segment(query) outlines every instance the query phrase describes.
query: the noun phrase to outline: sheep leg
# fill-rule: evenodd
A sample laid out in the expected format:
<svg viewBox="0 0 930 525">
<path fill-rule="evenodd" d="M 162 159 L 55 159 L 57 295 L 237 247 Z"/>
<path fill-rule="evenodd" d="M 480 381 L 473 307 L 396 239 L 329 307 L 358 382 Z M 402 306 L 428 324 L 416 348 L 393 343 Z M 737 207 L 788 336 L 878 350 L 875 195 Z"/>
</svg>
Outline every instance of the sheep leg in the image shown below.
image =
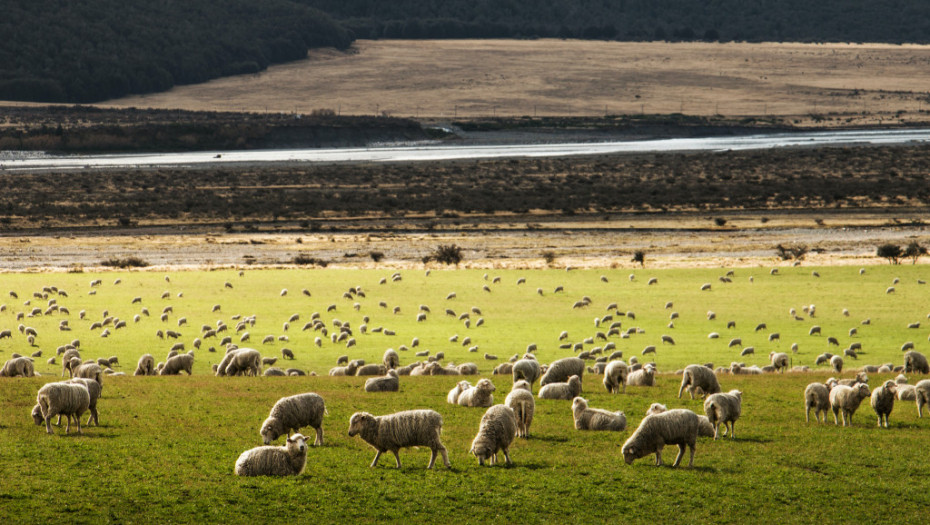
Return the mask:
<svg viewBox="0 0 930 525">
<path fill-rule="evenodd" d="M 812 408 L 808 405 L 807 407 L 806 405 L 806 423 L 810 424 L 809 423 L 809 420 L 810 408 Z M 815 412 L 815 418 L 817 414 Z"/>
<path fill-rule="evenodd" d="M 734 427 L 735 429 L 735 421 L 731 421 L 729 424 L 730 428 L 729 432 L 729 436 L 731 439 L 735 438 Z"/>
<path fill-rule="evenodd" d="M 685 453 L 686 449 L 686 444 L 682 443 L 678 445 L 679 451 L 673 464 L 672 467 L 678 467 Z M 693 460 L 693 449 L 692 451 L 692 462 Z"/>
<path fill-rule="evenodd" d="M 74 416 L 75 422 L 77 426 L 77 433 L 79 434 L 83 434 L 81 426 L 81 423 L 80 418 L 82 414 L 75 414 Z"/>
<path fill-rule="evenodd" d="M 506 448 L 502 450 L 505 457 L 507 466 L 508 465 L 512 465 L 513 463 L 509 456 L 509 450 Z"/>
<path fill-rule="evenodd" d="M 315 445 L 321 446 L 324 444 L 323 437 L 323 431 L 322 426 L 315 428 L 316 434 Z"/>
<path fill-rule="evenodd" d="M 662 461 L 661 455 L 662 451 L 662 446 L 660 445 L 657 449 L 655 453 L 656 455 L 656 466 L 660 466 L 663 464 Z"/>
<path fill-rule="evenodd" d="M 95 407 L 94 409 L 90 409 L 90 414 L 86 423 L 85 426 L 89 426 L 92 419 L 94 422 L 94 426 L 99 426 L 99 423 L 97 417 L 97 411 Z"/>
<path fill-rule="evenodd" d="M 839 412 L 838 408 L 834 408 L 833 410 L 835 422 L 835 425 L 838 426 L 839 424 L 838 414 Z"/>
<path fill-rule="evenodd" d="M 687 380 L 686 380 L 682 382 L 678 395 L 679 400 L 680 399 L 685 389 L 688 385 L 688 384 Z M 692 398 L 693 400 L 693 396 L 692 394 Z"/>
<path fill-rule="evenodd" d="M 715 421 L 713 422 L 714 430 L 714 440 L 717 440 L 718 436 L 719 426 L 719 422 Z"/>
<path fill-rule="evenodd" d="M 372 468 L 376 466 L 382 453 L 382 451 L 378 450 L 374 459 L 370 466 Z"/>
<path fill-rule="evenodd" d="M 392 451 L 395 457 L 396 461 L 396 466 L 399 470 L 401 467 L 401 462 L 399 456 L 399 452 L 398 450 L 394 450 Z M 430 469 L 432 466 L 432 459 L 429 467 Z"/>
<path fill-rule="evenodd" d="M 50 421 L 53 416 L 51 414 L 47 416 L 46 416 L 45 420 L 46 428 L 48 434 L 53 434 L 51 427 Z"/>
</svg>

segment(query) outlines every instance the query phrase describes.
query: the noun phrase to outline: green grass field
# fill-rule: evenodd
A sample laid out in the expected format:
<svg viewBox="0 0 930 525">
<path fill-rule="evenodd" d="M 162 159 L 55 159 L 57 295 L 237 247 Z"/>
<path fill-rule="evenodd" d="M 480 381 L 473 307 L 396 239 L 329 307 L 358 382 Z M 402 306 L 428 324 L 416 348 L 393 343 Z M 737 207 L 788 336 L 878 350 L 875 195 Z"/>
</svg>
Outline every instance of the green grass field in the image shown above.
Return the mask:
<svg viewBox="0 0 930 525">
<path fill-rule="evenodd" d="M 0 274 L 0 291 L 7 306 L 0 314 L 0 330 L 12 329 L 13 337 L 0 340 L 0 358 L 43 350 L 35 365 L 41 378 L 0 378 L 0 518 L 12 522 L 241 522 L 298 520 L 330 522 L 451 521 L 602 522 L 615 519 L 627 521 L 733 522 L 738 521 L 835 522 L 921 519 L 925 514 L 925 444 L 930 419 L 919 420 L 912 402 L 897 405 L 888 430 L 878 429 L 866 400 L 850 429 L 804 423 L 802 396 L 805 385 L 836 374 L 812 361 L 823 351 L 840 352 L 853 341 L 862 342 L 859 360 L 847 359 L 846 378 L 864 364 L 901 363 L 901 345 L 908 340 L 926 354 L 930 296 L 918 280 L 930 277 L 925 265 L 857 268 L 781 268 L 777 276 L 762 268 L 737 268 L 730 284 L 718 280 L 727 270 L 637 270 L 632 282 L 628 270 L 556 271 L 485 271 L 401 270 L 402 281 L 391 282 L 392 270 L 263 270 L 195 272 L 150 273 Z M 575 432 L 569 402 L 539 401 L 530 440 L 519 440 L 512 449 L 513 467 L 483 467 L 467 453 L 483 410 L 446 405 L 445 398 L 456 377 L 402 377 L 400 394 L 366 394 L 361 388 L 365 378 L 325 378 L 340 354 L 378 363 L 384 350 L 420 339 L 420 349 L 446 353 L 445 361 L 476 362 L 487 377 L 494 365 L 536 343 L 543 363 L 572 353 L 558 348 L 561 330 L 575 343 L 608 329 L 593 320 L 606 315 L 644 332 L 611 339 L 627 359 L 656 344 L 659 385 L 610 396 L 595 375 L 585 375 L 584 394 L 591 406 L 626 411 L 631 428 L 621 434 Z M 106 377 L 99 406 L 101 427 L 86 427 L 84 435 L 48 435 L 28 417 L 40 385 L 60 377 L 62 367 L 45 363 L 58 346 L 77 338 L 84 358 L 119 356 L 121 370 L 131 375 L 139 355 L 150 353 L 162 361 L 173 343 L 155 337 L 156 330 L 177 329 L 188 349 L 202 326 L 223 319 L 234 333 L 235 314 L 258 316 L 248 343 L 264 355 L 279 357 L 282 346 L 293 350 L 297 359 L 276 364 L 315 372 L 324 377 L 214 378 L 209 369 L 223 355 L 205 350 L 219 341 L 206 338 L 191 377 Z M 795 365 L 812 365 L 811 374 L 719 377 L 724 390 L 742 389 L 744 404 L 734 440 L 699 440 L 694 469 L 654 468 L 650 457 L 625 466 L 619 448 L 653 401 L 703 412 L 700 401 L 676 398 L 680 378 L 670 373 L 690 363 L 765 365 L 772 350 L 789 352 Z M 240 479 L 233 475 L 233 463 L 243 450 L 262 444 L 257 430 L 278 397 L 307 391 L 319 392 L 327 401 L 326 446 L 310 449 L 305 473 L 296 479 Z M 403 469 L 397 471 L 390 456 L 370 470 L 373 449 L 346 434 L 350 414 L 360 410 L 381 414 L 409 408 L 432 408 L 444 415 L 444 438 L 454 468 L 425 471 L 429 450 L 402 451 Z M 321 349 L 311 343 L 318 332 L 300 330 L 316 311 L 331 328 L 333 318 L 351 322 L 359 345 L 348 349 L 325 338 Z M 47 299 L 32 296 L 50 285 L 67 291 L 68 296 L 50 295 L 71 311 L 16 320 L 16 313 L 47 308 Z M 89 324 L 103 319 L 104 310 L 129 324 L 104 339 Z M 816 318 L 797 321 L 787 311 L 816 303 Z M 738 336 L 757 353 L 743 358 L 726 343 Z M 395 330 L 396 336 L 358 333 L 364 315 L 370 326 Z M 476 307 L 471 329 L 443 311 L 448 308 L 459 314 Z M 497 403 L 509 392 L 510 378 L 494 376 Z M 16 328 L 21 323 L 39 332 L 34 348 Z M 479 346 L 477 354 L 448 339 L 456 334 Z M 264 335 L 286 335 L 290 341 L 261 345 Z M 344 291 L 359 285 L 366 297 L 343 298 Z M 421 304 L 432 310 L 424 323 L 414 319 Z M 301 316 L 285 333 L 282 325 L 295 312 Z M 152 313 L 135 324 L 132 319 L 144 306 Z M 400 352 L 402 365 L 414 361 L 413 351 Z M 586 295 L 592 302 L 586 309 L 571 308 Z M 175 309 L 164 323 L 158 317 L 168 304 Z M 677 345 L 661 345 L 660 335 L 672 335 Z M 807 335 L 813 324 L 821 325 L 823 336 Z M 610 302 L 636 319 L 605 309 Z M 63 318 L 69 319 L 72 331 L 57 330 Z M 872 376 L 873 386 L 895 374 Z M 671 446 L 663 456 L 670 463 L 677 449 Z M 671 312 L 678 312 L 674 328 L 667 327 Z M 827 336 L 837 337 L 840 347 L 828 346 Z M 500 361 L 484 361 L 484 353 L 497 354 Z M 885 293 L 896 277 L 895 293 Z M 920 330 L 905 326 L 924 321 Z M 787 350 L 796 341 L 800 352 Z"/>
</svg>

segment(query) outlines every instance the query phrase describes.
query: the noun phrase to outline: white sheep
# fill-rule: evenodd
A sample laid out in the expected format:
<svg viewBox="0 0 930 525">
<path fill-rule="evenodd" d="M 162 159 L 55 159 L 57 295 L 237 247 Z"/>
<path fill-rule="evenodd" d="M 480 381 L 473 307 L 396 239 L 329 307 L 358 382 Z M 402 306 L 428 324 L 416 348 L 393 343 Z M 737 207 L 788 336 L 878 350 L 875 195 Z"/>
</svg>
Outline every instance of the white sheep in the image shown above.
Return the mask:
<svg viewBox="0 0 930 525">
<path fill-rule="evenodd" d="M 279 399 L 273 406 L 267 419 L 263 422 L 260 431 L 264 444 L 269 444 L 283 434 L 290 435 L 291 431 L 297 432 L 302 427 L 309 426 L 315 429 L 316 433 L 315 445 L 323 445 L 323 436 L 322 421 L 324 416 L 327 412 L 323 398 L 315 393 L 303 393 Z"/>
<path fill-rule="evenodd" d="M 516 418 L 517 424 L 517 437 L 529 438 L 529 428 L 532 422 L 535 410 L 535 399 L 532 393 L 530 384 L 526 380 L 521 380 L 514 383 L 511 391 L 507 396 L 504 404 L 512 409 Z"/>
<path fill-rule="evenodd" d="M 80 384 L 87 387 L 90 398 L 88 408 L 90 414 L 85 425 L 89 426 L 93 420 L 94 426 L 99 426 L 99 423 L 97 407 L 97 400 L 101 397 L 102 387 L 95 380 L 84 378 L 74 378 L 64 382 L 67 383 Z M 61 415 L 59 412 L 57 424 L 60 424 Z"/>
<path fill-rule="evenodd" d="M 460 394 L 464 391 L 469 389 L 473 387 L 470 382 L 466 380 L 462 380 L 457 383 L 449 392 L 447 395 L 447 403 L 454 405 L 457 405 Z"/>
<path fill-rule="evenodd" d="M 567 357 L 552 362 L 546 372 L 540 379 L 540 386 L 544 386 L 550 383 L 565 382 L 573 375 L 577 375 L 582 380 L 585 368 L 585 364 L 582 359 L 575 357 Z M 567 400 L 572 400 L 573 396 Z"/>
<path fill-rule="evenodd" d="M 603 383 L 606 389 L 610 393 L 616 393 L 619 391 L 625 392 L 626 382 L 627 384 L 628 368 L 626 363 L 621 360 L 607 362 L 604 372 L 604 376 Z"/>
<path fill-rule="evenodd" d="M 513 382 L 515 383 L 520 380 L 524 380 L 532 386 L 541 376 L 541 368 L 539 362 L 531 356 L 525 356 L 524 358 L 519 360 L 513 364 L 512 373 Z"/>
<path fill-rule="evenodd" d="M 516 435 L 517 427 L 517 421 L 513 409 L 502 404 L 489 407 L 481 419 L 478 432 L 472 443 L 470 452 L 478 458 L 480 465 L 484 465 L 486 460 L 495 465 L 498 451 L 502 451 L 508 465 L 512 464 L 509 454 L 509 448 Z"/>
<path fill-rule="evenodd" d="M 915 391 L 915 397 L 918 413 L 918 417 L 922 417 L 922 408 L 930 402 L 930 380 L 923 380 L 914 385 Z"/>
<path fill-rule="evenodd" d="M 809 423 L 809 415 L 812 408 L 815 412 L 815 421 L 825 424 L 830 405 L 829 393 L 833 383 L 824 384 L 817 382 L 809 384 L 806 388 L 804 394 L 806 417 L 806 422 Z M 823 417 L 821 420 L 821 412 Z"/>
<path fill-rule="evenodd" d="M 594 408 L 589 408 L 587 400 L 581 397 L 574 397 L 572 404 L 572 410 L 575 429 L 580 430 L 609 431 L 622 431 L 626 429 L 627 421 L 624 411 L 611 412 L 607 410 Z"/>
<path fill-rule="evenodd" d="M 888 417 L 893 409 L 897 387 L 897 383 L 893 380 L 887 380 L 884 384 L 876 388 L 871 394 L 870 403 L 877 416 L 878 426 L 888 428 Z"/>
<path fill-rule="evenodd" d="M 261 355 L 257 350 L 249 348 L 238 348 L 227 352 L 217 369 L 216 376 L 223 376 L 248 375 L 256 376 L 260 375 L 261 369 Z"/>
<path fill-rule="evenodd" d="M 841 373 L 843 368 L 844 363 L 842 357 L 835 355 L 830 358 L 830 363 L 833 369 L 837 373 Z"/>
<path fill-rule="evenodd" d="M 441 442 L 442 416 L 433 410 L 409 410 L 387 415 L 375 416 L 366 412 L 357 412 L 351 416 L 348 433 L 350 437 L 358 435 L 376 450 L 376 455 L 370 466 L 374 468 L 383 452 L 389 451 L 394 454 L 397 468 L 401 468 L 399 453 L 400 448 L 419 446 L 425 446 L 431 448 L 431 457 L 427 468 L 432 469 L 438 452 L 441 454 L 446 467 L 451 467 L 446 449 Z"/>
<path fill-rule="evenodd" d="M 735 421 L 739 418 L 741 411 L 741 398 L 742 392 L 738 390 L 732 390 L 727 393 L 716 393 L 708 395 L 704 402 L 704 409 L 708 419 L 714 428 L 714 439 L 716 440 L 719 434 L 719 424 L 723 423 L 725 427 L 724 432 L 724 436 L 728 435 L 731 439 L 735 437 L 734 432 Z"/>
<path fill-rule="evenodd" d="M 240 476 L 294 476 L 299 475 L 303 472 L 306 462 L 307 451 L 306 438 L 302 435 L 297 433 L 287 438 L 285 446 L 261 446 L 243 452 L 236 461 L 234 472 Z"/>
<path fill-rule="evenodd" d="M 34 368 L 34 364 L 32 359 L 27 357 L 14 357 L 4 363 L 2 369 L 0 369 L 0 377 L 15 377 L 19 376 L 26 377 L 32 377 L 35 375 Z"/>
<path fill-rule="evenodd" d="M 390 369 L 384 377 L 374 377 L 367 379 L 364 388 L 366 392 L 395 392 L 399 391 L 399 378 L 396 370 Z"/>
<path fill-rule="evenodd" d="M 493 403 L 493 393 L 496 389 L 492 382 L 488 379 L 480 379 L 473 388 L 466 389 L 460 393 L 457 402 L 459 406 L 474 407 L 490 407 Z"/>
<path fill-rule="evenodd" d="M 641 368 L 630 371 L 627 377 L 627 385 L 632 386 L 655 386 L 654 376 L 656 372 L 655 366 L 648 364 Z M 633 360 L 631 358 L 631 365 Z"/>
<path fill-rule="evenodd" d="M 778 352 L 770 352 L 769 358 L 772 366 L 774 366 L 776 371 L 784 372 L 789 366 L 789 357 L 786 353 Z"/>
<path fill-rule="evenodd" d="M 567 382 L 561 383 L 550 383 L 544 386 L 539 390 L 538 395 L 540 399 L 549 399 L 570 401 L 576 397 L 581 393 L 582 387 L 581 378 L 577 375 L 572 375 Z"/>
<path fill-rule="evenodd" d="M 854 386 L 838 385 L 831 389 L 829 398 L 834 416 L 836 425 L 839 425 L 839 414 L 842 410 L 843 422 L 843 426 L 851 426 L 853 415 L 860 405 L 862 400 L 869 397 L 871 393 L 866 383 L 860 383 Z"/>
<path fill-rule="evenodd" d="M 639 426 L 624 444 L 622 450 L 625 462 L 629 465 L 636 459 L 655 453 L 656 457 L 656 466 L 662 465 L 661 452 L 666 444 L 677 444 L 680 450 L 672 467 L 678 467 L 684 455 L 687 446 L 690 450 L 689 468 L 693 465 L 695 447 L 700 425 L 698 415 L 688 409 L 674 409 L 662 413 L 646 416 L 641 422 Z"/>
<path fill-rule="evenodd" d="M 928 364 L 927 358 L 922 353 L 912 350 L 905 353 L 904 358 L 904 371 L 907 373 L 917 373 L 926 374 L 930 373 L 930 364 Z"/>
<path fill-rule="evenodd" d="M 399 365 L 399 355 L 395 350 L 391 349 L 387 349 L 384 354 L 382 359 L 383 365 L 387 370 L 396 369 Z"/>
<path fill-rule="evenodd" d="M 32 415 L 36 425 L 41 425 L 44 421 L 48 435 L 53 433 L 51 426 L 51 417 L 61 414 L 68 418 L 67 422 L 66 433 L 70 432 L 70 424 L 73 419 L 77 425 L 77 432 L 82 434 L 80 419 L 84 412 L 88 409 L 90 402 L 90 395 L 87 387 L 82 384 L 68 383 L 48 383 L 38 390 L 36 406 L 33 408 Z"/>
<path fill-rule="evenodd" d="M 186 371 L 190 376 L 192 373 L 192 368 L 194 360 L 194 355 L 192 351 L 184 354 L 179 354 L 168 359 L 165 364 L 165 367 L 161 370 L 160 375 L 178 375 L 182 371 Z"/>
<path fill-rule="evenodd" d="M 155 365 L 155 358 L 150 354 L 143 354 L 139 359 L 137 363 L 137 367 L 134 373 L 135 376 L 145 376 L 154 375 Z"/>
<path fill-rule="evenodd" d="M 693 364 L 687 366 L 684 371 L 681 385 L 679 391 L 678 396 L 679 400 L 686 388 L 693 400 L 694 398 L 696 389 L 699 388 L 703 391 L 704 395 L 708 395 L 721 392 L 719 383 L 713 371 L 704 365 Z"/>
<path fill-rule="evenodd" d="M 698 415 L 699 423 L 698 435 L 701 437 L 715 437 L 715 430 L 714 425 L 712 425 L 706 415 Z M 659 403 L 653 403 L 647 410 L 645 414 L 647 416 L 668 411 L 667 406 Z"/>
</svg>

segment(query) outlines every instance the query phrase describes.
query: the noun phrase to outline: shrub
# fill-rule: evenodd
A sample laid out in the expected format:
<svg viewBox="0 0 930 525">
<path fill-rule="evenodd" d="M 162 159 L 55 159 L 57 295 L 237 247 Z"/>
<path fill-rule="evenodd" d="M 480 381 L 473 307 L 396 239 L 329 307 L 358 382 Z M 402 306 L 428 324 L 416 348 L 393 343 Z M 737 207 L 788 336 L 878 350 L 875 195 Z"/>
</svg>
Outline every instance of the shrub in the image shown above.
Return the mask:
<svg viewBox="0 0 930 525">
<path fill-rule="evenodd" d="M 918 258 L 928 253 L 927 248 L 923 247 L 917 241 L 913 241 L 908 244 L 903 253 L 903 257 L 904 256 L 912 259 L 912 264 L 916 264 Z"/>
<path fill-rule="evenodd" d="M 900 246 L 892 244 L 883 244 L 877 248 L 877 256 L 888 259 L 891 264 L 896 265 L 900 263 L 899 259 L 903 255 L 903 251 Z"/>
<path fill-rule="evenodd" d="M 718 227 L 722 227 L 726 225 L 727 221 L 727 219 L 721 217 L 717 217 L 713 219 L 715 223 Z"/>
<path fill-rule="evenodd" d="M 779 243 L 775 248 L 777 256 L 782 260 L 802 260 L 809 250 L 806 245 L 785 246 Z"/>
<path fill-rule="evenodd" d="M 457 266 L 463 259 L 461 248 L 454 244 L 448 245 L 439 244 L 430 257 L 431 260 L 434 260 L 440 263 L 449 265 L 453 264 Z"/>
<path fill-rule="evenodd" d="M 379 251 L 372 251 L 368 254 L 374 262 L 377 263 L 381 261 L 384 257 L 384 253 Z"/>
<path fill-rule="evenodd" d="M 640 264 L 644 269 L 645 265 L 645 256 L 646 256 L 645 252 L 641 250 L 636 250 L 632 258 L 632 262 Z"/>
<path fill-rule="evenodd" d="M 150 263 L 140 258 L 133 256 L 123 258 L 114 257 L 100 262 L 101 266 L 121 268 L 145 267 L 150 266 Z"/>
<path fill-rule="evenodd" d="M 307 255 L 303 254 L 299 254 L 293 258 L 291 262 L 296 265 L 314 265 L 319 266 L 324 268 L 328 265 L 328 261 L 311 257 Z"/>
<path fill-rule="evenodd" d="M 556 258 L 555 252 L 550 251 L 545 251 L 541 253 L 541 256 L 547 265 L 548 266 L 552 266 Z"/>
</svg>

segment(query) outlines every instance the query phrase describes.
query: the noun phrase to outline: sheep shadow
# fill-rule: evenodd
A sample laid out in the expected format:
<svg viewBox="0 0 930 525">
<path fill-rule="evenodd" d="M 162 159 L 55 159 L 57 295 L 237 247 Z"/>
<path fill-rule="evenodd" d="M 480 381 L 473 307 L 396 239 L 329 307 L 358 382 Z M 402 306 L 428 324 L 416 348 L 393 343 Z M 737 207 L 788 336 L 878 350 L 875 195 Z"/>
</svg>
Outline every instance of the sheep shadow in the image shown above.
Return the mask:
<svg viewBox="0 0 930 525">
<path fill-rule="evenodd" d="M 773 439 L 769 438 L 759 437 L 755 436 L 753 437 L 741 437 L 739 438 L 721 437 L 716 441 L 721 441 L 723 440 L 727 442 L 732 441 L 737 443 L 742 442 L 758 444 L 765 444 L 773 442 Z M 713 440 L 711 437 L 711 443 Z"/>
<path fill-rule="evenodd" d="M 569 438 L 565 437 L 553 436 L 547 436 L 533 435 L 528 438 L 525 438 L 527 442 L 535 441 L 539 441 L 553 443 L 564 443 L 569 441 Z M 524 439 L 523 437 L 519 439 Z"/>
</svg>

